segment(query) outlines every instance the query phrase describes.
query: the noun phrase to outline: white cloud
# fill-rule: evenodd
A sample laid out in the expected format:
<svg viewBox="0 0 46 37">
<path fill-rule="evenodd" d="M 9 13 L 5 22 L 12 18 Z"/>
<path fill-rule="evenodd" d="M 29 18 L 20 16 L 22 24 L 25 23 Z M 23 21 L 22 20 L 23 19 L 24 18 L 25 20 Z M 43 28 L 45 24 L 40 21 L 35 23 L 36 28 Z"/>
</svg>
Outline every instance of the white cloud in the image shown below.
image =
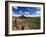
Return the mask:
<svg viewBox="0 0 46 37">
<path fill-rule="evenodd" d="M 26 15 L 31 14 L 29 12 L 25 12 Z"/>
<path fill-rule="evenodd" d="M 12 16 L 18 16 L 16 17 L 21 16 L 20 14 L 16 14 L 13 12 L 12 11 Z"/>
<path fill-rule="evenodd" d="M 25 15 L 23 16 L 30 17 L 40 17 L 40 15 Z"/>
<path fill-rule="evenodd" d="M 20 11 L 20 14 L 22 14 L 22 11 Z"/>
<path fill-rule="evenodd" d="M 37 8 L 38 11 L 40 8 Z"/>
<path fill-rule="evenodd" d="M 25 15 L 23 16 L 30 17 L 40 17 L 40 11 L 38 11 L 34 14 L 36 15 L 31 15 L 29 14 L 31 13 L 27 12 L 24 13 L 28 14 L 30 15 Z"/>
<path fill-rule="evenodd" d="M 40 15 L 40 11 L 37 11 L 36 14 L 39 15 Z"/>
<path fill-rule="evenodd" d="M 14 15 L 14 12 L 12 12 L 12 15 Z"/>
<path fill-rule="evenodd" d="M 19 8 L 15 6 L 14 6 L 15 9 Z"/>
<path fill-rule="evenodd" d="M 40 11 L 38 11 L 37 10 L 36 15 L 30 15 L 30 13 L 29 12 L 25 12 L 26 15 L 23 16 L 30 17 L 40 17 Z M 13 16 L 17 16 L 17 17 L 22 15 L 20 14 L 15 14 L 13 11 L 12 14 Z M 22 13 L 22 11 L 19 12 Z"/>
<path fill-rule="evenodd" d="M 22 15 L 19 14 L 15 14 L 11 16 L 17 16 L 18 17 Z"/>
</svg>

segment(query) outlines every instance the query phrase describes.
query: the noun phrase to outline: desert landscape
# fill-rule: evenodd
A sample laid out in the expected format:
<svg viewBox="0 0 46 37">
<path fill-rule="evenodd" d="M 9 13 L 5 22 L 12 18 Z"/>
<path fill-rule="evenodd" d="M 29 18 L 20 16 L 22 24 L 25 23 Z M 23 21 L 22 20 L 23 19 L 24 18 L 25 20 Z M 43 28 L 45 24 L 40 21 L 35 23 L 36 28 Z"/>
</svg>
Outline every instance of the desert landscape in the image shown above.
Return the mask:
<svg viewBox="0 0 46 37">
<path fill-rule="evenodd" d="M 17 16 L 12 16 L 12 30 L 27 30 L 36 29 L 40 29 L 40 17 L 26 17 L 22 15 L 23 16 L 15 17 Z"/>
</svg>

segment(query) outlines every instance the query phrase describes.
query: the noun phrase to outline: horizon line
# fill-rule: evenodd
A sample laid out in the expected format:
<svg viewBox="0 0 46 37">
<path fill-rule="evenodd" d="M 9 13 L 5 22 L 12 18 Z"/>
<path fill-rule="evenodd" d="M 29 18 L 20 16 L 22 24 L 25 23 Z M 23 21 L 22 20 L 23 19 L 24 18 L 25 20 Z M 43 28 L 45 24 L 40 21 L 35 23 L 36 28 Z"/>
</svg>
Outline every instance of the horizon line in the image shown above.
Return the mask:
<svg viewBox="0 0 46 37">
<path fill-rule="evenodd" d="M 40 15 L 25 15 L 23 16 L 30 17 L 40 17 Z M 18 17 L 23 15 L 13 15 L 11 16 L 15 16 Z"/>
</svg>

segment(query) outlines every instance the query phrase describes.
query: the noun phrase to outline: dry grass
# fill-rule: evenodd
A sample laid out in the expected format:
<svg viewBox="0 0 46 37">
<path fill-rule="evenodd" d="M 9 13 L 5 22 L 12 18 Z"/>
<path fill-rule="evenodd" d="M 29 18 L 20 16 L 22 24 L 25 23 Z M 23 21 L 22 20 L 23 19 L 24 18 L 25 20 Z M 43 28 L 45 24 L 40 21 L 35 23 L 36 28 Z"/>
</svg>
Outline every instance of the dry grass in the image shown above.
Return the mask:
<svg viewBox="0 0 46 37">
<path fill-rule="evenodd" d="M 23 18 L 23 19 L 19 17 L 14 17 L 13 15 L 12 20 L 12 29 L 15 30 L 27 30 L 36 29 L 40 29 L 40 17 L 32 17 L 28 18 L 27 16 L 27 18 Z M 15 22 L 15 20 L 16 20 L 16 21 Z"/>
</svg>

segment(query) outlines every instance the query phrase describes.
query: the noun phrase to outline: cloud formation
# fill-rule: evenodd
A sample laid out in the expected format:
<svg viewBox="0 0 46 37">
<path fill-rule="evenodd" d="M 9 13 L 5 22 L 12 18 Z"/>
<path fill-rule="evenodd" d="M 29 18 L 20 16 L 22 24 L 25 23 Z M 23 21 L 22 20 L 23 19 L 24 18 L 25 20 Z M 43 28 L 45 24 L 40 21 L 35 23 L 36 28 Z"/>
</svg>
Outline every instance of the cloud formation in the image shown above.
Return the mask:
<svg viewBox="0 0 46 37">
<path fill-rule="evenodd" d="M 38 15 L 39 17 L 40 13 L 40 8 L 38 7 L 21 7 L 17 6 L 19 7 L 14 6 L 12 7 L 12 11 L 14 14 L 13 15 L 17 14 L 18 15 L 23 15 L 21 14 L 28 15 L 36 15 L 37 16 Z"/>
</svg>

